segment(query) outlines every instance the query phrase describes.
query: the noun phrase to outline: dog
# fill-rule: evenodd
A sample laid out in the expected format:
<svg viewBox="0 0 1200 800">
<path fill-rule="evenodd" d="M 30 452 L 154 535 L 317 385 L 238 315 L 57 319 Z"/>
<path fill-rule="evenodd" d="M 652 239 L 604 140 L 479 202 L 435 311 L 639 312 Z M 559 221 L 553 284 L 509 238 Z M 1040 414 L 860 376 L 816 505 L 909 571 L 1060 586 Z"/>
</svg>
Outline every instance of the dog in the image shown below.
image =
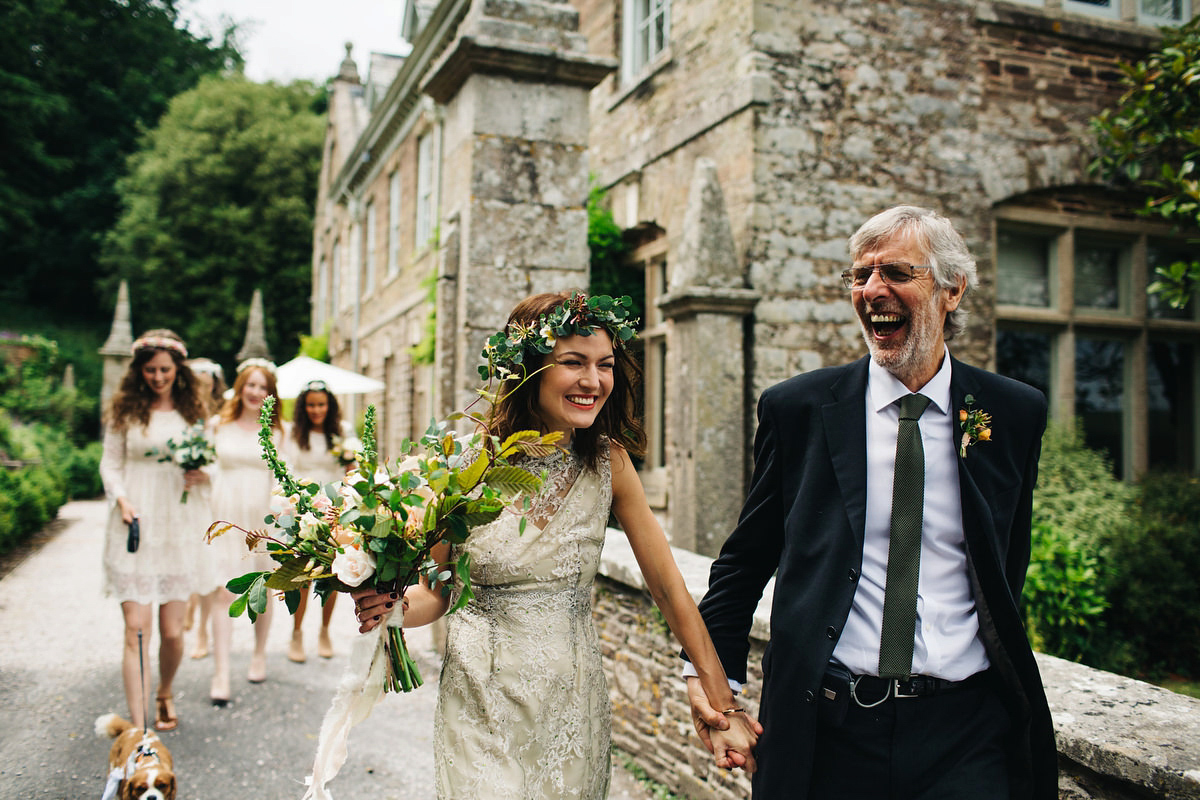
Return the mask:
<svg viewBox="0 0 1200 800">
<path fill-rule="evenodd" d="M 96 719 L 95 730 L 98 737 L 115 739 L 110 751 L 108 779 L 102 800 L 175 800 L 177 787 L 171 754 L 153 730 L 140 730 L 118 715 L 109 713 Z"/>
</svg>

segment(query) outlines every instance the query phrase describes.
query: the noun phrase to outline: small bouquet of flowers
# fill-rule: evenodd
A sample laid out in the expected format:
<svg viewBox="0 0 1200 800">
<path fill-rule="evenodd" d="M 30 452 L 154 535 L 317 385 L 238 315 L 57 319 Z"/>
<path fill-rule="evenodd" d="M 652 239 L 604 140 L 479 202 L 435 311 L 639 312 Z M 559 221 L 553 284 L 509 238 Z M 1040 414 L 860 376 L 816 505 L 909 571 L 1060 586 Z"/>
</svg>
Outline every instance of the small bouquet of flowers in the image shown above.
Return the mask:
<svg viewBox="0 0 1200 800">
<path fill-rule="evenodd" d="M 177 442 L 172 438 L 166 441 L 167 454 L 162 454 L 158 447 L 146 452 L 146 457 L 161 456 L 157 461 L 174 463 L 186 471 L 196 469 L 215 462 L 217 456 L 213 443 L 207 435 L 203 421 L 198 421 L 189 427 L 183 439 Z M 184 489 L 180 502 L 186 504 L 188 497 L 188 490 Z"/>
<path fill-rule="evenodd" d="M 330 453 L 341 467 L 347 468 L 353 465 L 359 460 L 363 447 L 362 442 L 357 438 L 352 436 L 342 437 L 335 435 Z"/>
<path fill-rule="evenodd" d="M 322 597 L 330 591 L 348 592 L 363 586 L 401 593 L 422 578 L 431 586 L 440 582 L 449 594 L 449 580 L 456 574 L 462 591 L 450 613 L 465 605 L 473 597 L 469 583 L 470 557 L 465 551 L 449 564 L 436 564 L 430 553 L 438 543 L 462 544 L 473 528 L 490 522 L 506 511 L 521 513 L 513 504 L 538 492 L 542 479 L 506 461 L 517 454 L 536 456 L 552 453 L 560 433 L 517 432 L 503 442 L 477 434 L 465 441 L 447 432 L 447 423 L 433 423 L 419 442 L 425 450 L 419 455 L 390 463 L 377 460 L 373 406 L 367 410 L 365 435 L 357 466 L 341 481 L 322 486 L 295 480 L 275 450 L 268 421 L 274 401 L 268 397 L 262 411 L 263 426 L 260 435 L 264 456 L 278 483 L 283 508 L 263 519 L 272 530 L 248 531 L 224 520 L 212 523 L 207 533 L 208 540 L 235 530 L 245 536 L 247 546 L 253 550 L 262 542 L 278 567 L 269 572 L 252 572 L 229 581 L 226 587 L 237 596 L 228 611 L 234 617 L 247 610 L 252 620 L 265 610 L 269 589 L 282 590 L 290 612 L 297 608 L 301 592 L 311 584 Z M 406 646 L 401 627 L 388 625 L 382 646 L 387 659 L 383 691 L 411 691 L 423 682 Z M 406 440 L 401 457 L 408 457 L 416 445 Z"/>
</svg>

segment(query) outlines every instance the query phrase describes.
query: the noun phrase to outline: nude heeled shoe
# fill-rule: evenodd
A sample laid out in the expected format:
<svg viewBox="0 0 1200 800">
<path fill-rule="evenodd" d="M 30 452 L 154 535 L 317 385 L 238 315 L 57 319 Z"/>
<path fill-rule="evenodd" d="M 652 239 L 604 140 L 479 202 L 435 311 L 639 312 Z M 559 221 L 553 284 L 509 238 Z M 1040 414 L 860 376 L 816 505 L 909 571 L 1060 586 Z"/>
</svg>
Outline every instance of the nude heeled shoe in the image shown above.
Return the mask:
<svg viewBox="0 0 1200 800">
<path fill-rule="evenodd" d="M 297 663 L 306 663 L 306 657 L 303 644 L 303 635 L 301 630 L 294 630 L 293 635 L 288 650 L 287 656 L 290 661 Z"/>
</svg>

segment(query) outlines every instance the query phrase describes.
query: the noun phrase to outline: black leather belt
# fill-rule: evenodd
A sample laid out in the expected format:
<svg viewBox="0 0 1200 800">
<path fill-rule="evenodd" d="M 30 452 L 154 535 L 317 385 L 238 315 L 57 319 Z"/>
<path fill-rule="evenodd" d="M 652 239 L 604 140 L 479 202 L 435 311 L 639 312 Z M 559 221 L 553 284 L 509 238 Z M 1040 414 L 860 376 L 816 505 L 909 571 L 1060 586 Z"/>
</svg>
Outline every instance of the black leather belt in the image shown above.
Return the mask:
<svg viewBox="0 0 1200 800">
<path fill-rule="evenodd" d="M 960 681 L 953 681 L 930 676 L 917 675 L 902 679 L 887 679 L 876 676 L 850 674 L 832 669 L 826 673 L 825 685 L 840 683 L 857 705 L 868 708 L 878 705 L 890 699 L 924 698 L 961 690 L 982 687 L 990 680 L 990 672 L 985 670 Z"/>
</svg>

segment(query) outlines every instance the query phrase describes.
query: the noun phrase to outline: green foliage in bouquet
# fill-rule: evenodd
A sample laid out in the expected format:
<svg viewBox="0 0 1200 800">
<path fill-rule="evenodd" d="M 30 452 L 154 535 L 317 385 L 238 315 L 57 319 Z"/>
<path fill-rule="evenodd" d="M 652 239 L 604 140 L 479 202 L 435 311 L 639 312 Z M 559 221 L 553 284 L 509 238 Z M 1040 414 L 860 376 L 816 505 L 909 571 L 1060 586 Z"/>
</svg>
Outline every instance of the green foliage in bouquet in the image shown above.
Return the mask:
<svg viewBox="0 0 1200 800">
<path fill-rule="evenodd" d="M 224 520 L 209 527 L 208 539 L 236 530 L 243 534 L 250 549 L 263 545 L 278 567 L 271 571 L 252 572 L 230 581 L 226 587 L 237 596 L 228 611 L 232 617 L 247 611 L 253 620 L 266 609 L 269 588 L 283 591 L 290 611 L 295 611 L 302 591 L 311 585 L 321 596 L 333 591 L 349 592 L 363 587 L 400 592 L 420 579 L 448 594 L 450 579 L 457 574 L 461 592 L 450 612 L 471 601 L 469 554 L 462 552 L 448 564 L 437 564 L 430 552 L 440 543 L 463 544 L 473 529 L 493 521 L 503 513 L 521 513 L 516 503 L 537 493 L 543 480 L 507 461 L 517 455 L 538 456 L 552 453 L 561 433 L 517 432 L 503 441 L 481 434 L 460 438 L 447 431 L 448 422 L 433 422 L 420 440 L 421 450 L 411 440 L 403 442 L 401 458 L 389 463 L 378 459 L 374 406 L 368 408 L 358 467 L 340 481 L 323 486 L 294 477 L 280 459 L 271 438 L 269 422 L 273 399 L 269 397 L 263 407 L 260 437 L 264 456 L 276 479 L 284 508 L 264 518 L 271 529 L 250 532 Z M 403 640 L 401 627 L 388 627 L 386 644 L 390 665 L 386 689 L 410 691 L 422 682 Z"/>
</svg>

